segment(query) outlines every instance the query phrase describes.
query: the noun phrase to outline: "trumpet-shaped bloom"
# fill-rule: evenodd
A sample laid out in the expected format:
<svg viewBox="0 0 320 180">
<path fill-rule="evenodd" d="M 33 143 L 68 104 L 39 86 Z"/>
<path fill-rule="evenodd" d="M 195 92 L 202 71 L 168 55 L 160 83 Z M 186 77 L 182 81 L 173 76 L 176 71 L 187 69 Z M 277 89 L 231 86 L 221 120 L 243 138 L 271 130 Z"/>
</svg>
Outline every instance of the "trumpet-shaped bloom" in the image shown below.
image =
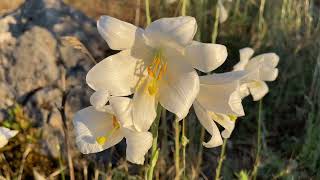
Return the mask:
<svg viewBox="0 0 320 180">
<path fill-rule="evenodd" d="M 186 116 L 199 91 L 199 78 L 194 68 L 198 69 L 204 72 L 208 72 L 220 66 L 225 60 L 227 56 L 227 51 L 225 46 L 217 44 L 210 44 L 197 42 L 192 40 L 197 30 L 197 25 L 195 19 L 191 17 L 162 18 L 151 23 L 145 30 L 123 21 L 107 16 L 102 16 L 97 23 L 98 30 L 101 35 L 106 41 L 111 49 L 122 51 L 103 60 L 93 67 L 88 73 L 86 79 L 89 86 L 96 91 L 103 91 L 107 90 L 112 96 L 126 96 L 134 93 L 132 103 L 133 126 L 139 131 L 147 131 L 150 127 L 156 116 L 156 107 L 158 103 L 181 119 Z"/>
<path fill-rule="evenodd" d="M 269 89 L 265 81 L 273 81 L 277 78 L 278 74 L 278 70 L 276 67 L 279 61 L 279 56 L 274 53 L 267 53 L 256 56 L 251 58 L 254 54 L 254 50 L 250 48 L 245 48 L 240 50 L 240 62 L 234 66 L 234 71 L 247 70 L 249 73 L 248 77 L 243 80 L 241 84 L 241 96 L 244 97 L 248 96 L 250 93 L 252 96 L 254 101 L 260 100 L 262 98 L 268 93 Z"/>
<path fill-rule="evenodd" d="M 245 71 L 239 71 L 235 72 L 231 72 L 218 74 L 213 74 L 205 76 L 200 76 L 200 91 L 197 98 L 193 104 L 195 112 L 200 122 L 205 129 L 210 133 L 212 137 L 208 142 L 204 142 L 203 145 L 208 148 L 216 147 L 221 145 L 223 143 L 222 138 L 229 138 L 233 130 L 235 125 L 235 121 L 238 116 L 244 116 L 244 111 L 241 102 L 242 100 L 240 94 L 240 80 L 244 78 L 247 75 Z M 216 124 L 216 123 L 220 124 L 224 129 L 221 134 Z"/>
<path fill-rule="evenodd" d="M 18 131 L 16 130 L 11 130 L 7 128 L 3 127 L 0 127 L 0 148 L 4 147 L 9 141 L 9 139 L 17 135 Z"/>
<path fill-rule="evenodd" d="M 133 163 L 140 164 L 144 164 L 144 156 L 151 147 L 152 143 L 152 134 L 149 132 L 137 132 L 132 125 L 132 118 L 131 114 L 132 108 L 132 103 L 130 99 L 125 97 L 110 97 L 110 105 L 102 106 L 98 102 L 98 107 L 104 107 L 99 112 L 99 108 L 92 106 L 83 109 L 77 112 L 74 118 L 73 122 L 76 134 L 76 143 L 80 151 L 85 154 L 99 152 L 109 148 L 115 145 L 125 138 L 127 146 L 126 151 L 126 159 Z M 96 99 L 93 96 L 92 99 Z M 96 96 L 97 94 L 92 95 Z"/>
</svg>

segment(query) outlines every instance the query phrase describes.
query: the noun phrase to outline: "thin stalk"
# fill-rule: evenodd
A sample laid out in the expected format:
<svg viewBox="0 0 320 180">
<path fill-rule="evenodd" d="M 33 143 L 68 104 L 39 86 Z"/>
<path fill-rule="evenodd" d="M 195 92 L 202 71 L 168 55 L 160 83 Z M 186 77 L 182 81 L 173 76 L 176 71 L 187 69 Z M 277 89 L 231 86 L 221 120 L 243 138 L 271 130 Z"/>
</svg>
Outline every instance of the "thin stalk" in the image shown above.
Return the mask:
<svg viewBox="0 0 320 180">
<path fill-rule="evenodd" d="M 259 32 L 262 30 L 262 26 L 264 22 L 263 16 L 265 5 L 265 0 L 261 0 L 260 2 L 259 13 L 259 20 L 258 24 Z"/>
<path fill-rule="evenodd" d="M 147 24 L 148 26 L 151 22 L 150 9 L 149 4 L 149 0 L 145 0 L 145 11 L 147 20 Z"/>
<path fill-rule="evenodd" d="M 239 14 L 240 0 L 236 0 L 234 11 L 234 15 L 237 15 L 235 16 L 239 15 Z"/>
<path fill-rule="evenodd" d="M 202 161 L 203 145 L 201 144 L 204 140 L 205 130 L 203 126 L 201 126 L 200 135 L 200 144 L 199 151 L 197 159 L 196 173 L 197 173 L 195 177 L 198 177 L 200 173 L 199 174 L 201 166 L 202 162 Z"/>
<path fill-rule="evenodd" d="M 158 158 L 159 153 L 158 142 L 158 133 L 159 125 L 162 109 L 164 109 L 160 106 L 162 105 L 158 105 L 157 112 L 157 116 L 153 124 L 152 123 L 151 131 L 153 138 L 152 146 L 151 151 L 151 156 L 149 164 L 149 168 L 147 172 L 147 178 L 148 180 L 152 180 L 153 179 L 153 175 L 154 169 L 156 165 Z"/>
<path fill-rule="evenodd" d="M 138 26 L 139 26 L 140 22 L 139 24 L 140 20 L 140 8 L 141 0 L 137 0 L 136 3 L 135 19 L 135 25 Z"/>
<path fill-rule="evenodd" d="M 188 140 L 185 135 L 186 130 L 185 123 L 186 119 L 183 119 L 182 122 L 182 148 L 183 164 L 183 179 L 185 179 L 186 169 L 186 148 L 188 141 Z"/>
<path fill-rule="evenodd" d="M 257 148 L 255 161 L 254 168 L 252 174 L 252 179 L 255 180 L 256 180 L 257 172 L 258 174 L 258 169 L 260 165 L 260 160 L 261 144 L 261 127 L 262 111 L 262 100 L 259 101 L 259 106 L 257 122 Z"/>
<path fill-rule="evenodd" d="M 25 151 L 24 151 L 22 159 L 18 173 L 18 178 L 16 179 L 21 180 L 22 178 L 23 172 L 26 160 L 27 157 L 32 150 L 32 145 L 30 144 L 28 144 Z"/>
<path fill-rule="evenodd" d="M 162 112 L 161 119 L 162 123 L 161 124 L 161 128 L 163 132 L 162 143 L 161 145 L 162 149 L 162 153 L 161 153 L 164 159 L 165 159 L 165 161 L 168 156 L 168 131 L 166 115 L 166 109 L 163 109 Z"/>
<path fill-rule="evenodd" d="M 213 44 L 214 42 L 215 44 L 217 37 L 218 33 L 219 21 L 219 17 L 220 15 L 218 7 L 218 3 L 217 1 L 216 8 L 215 20 L 212 34 L 211 39 Z"/>
<path fill-rule="evenodd" d="M 216 173 L 215 180 L 220 180 L 220 176 L 223 162 L 226 157 L 225 154 L 226 149 L 227 139 L 224 139 L 224 140 L 221 151 L 219 160 L 218 165 L 216 169 Z"/>
<path fill-rule="evenodd" d="M 286 13 L 287 0 L 283 0 L 283 1 L 281 9 L 281 19 L 280 17 L 282 25 L 284 24 L 284 20 Z"/>
<path fill-rule="evenodd" d="M 181 16 L 186 16 L 187 2 L 187 0 L 180 0 L 182 1 L 181 10 Z"/>
<path fill-rule="evenodd" d="M 65 167 L 63 166 L 62 153 L 60 147 L 59 143 L 58 145 L 57 143 L 57 147 L 59 154 L 59 165 L 61 172 L 61 179 L 64 180 L 65 180 L 65 175 L 64 170 L 61 170 Z"/>
<path fill-rule="evenodd" d="M 180 178 L 180 128 L 178 119 L 175 119 L 175 157 L 174 155 L 175 163 L 175 170 L 176 174 L 175 179 L 179 180 Z"/>
<path fill-rule="evenodd" d="M 181 141 L 183 141 L 182 145 L 183 167 L 183 179 L 185 179 L 186 169 L 186 158 L 185 160 L 186 154 L 186 146 L 188 142 L 187 143 L 187 139 L 185 135 L 185 117 L 182 121 L 182 136 L 183 140 Z M 187 2 L 187 0 L 182 0 L 181 13 L 182 16 L 186 16 Z M 177 145 L 180 146 L 180 145 L 181 144 Z M 178 161 L 177 161 L 178 163 L 180 162 Z"/>
</svg>

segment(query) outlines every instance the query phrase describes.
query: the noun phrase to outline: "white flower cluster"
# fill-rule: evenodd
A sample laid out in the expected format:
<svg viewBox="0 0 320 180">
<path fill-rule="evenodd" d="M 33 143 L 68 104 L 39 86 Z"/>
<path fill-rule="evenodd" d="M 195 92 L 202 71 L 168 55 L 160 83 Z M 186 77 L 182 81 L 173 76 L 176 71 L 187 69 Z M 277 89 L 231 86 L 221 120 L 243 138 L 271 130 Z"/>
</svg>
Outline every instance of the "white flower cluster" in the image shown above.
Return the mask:
<svg viewBox="0 0 320 180">
<path fill-rule="evenodd" d="M 253 50 L 249 48 L 240 50 L 240 62 L 234 67 L 234 71 L 220 74 L 215 73 L 204 76 L 199 76 L 195 69 L 205 73 L 211 72 L 223 64 L 227 57 L 227 48 L 223 45 L 197 42 L 193 40 L 197 27 L 195 18 L 186 16 L 160 19 L 153 22 L 144 29 L 108 16 L 102 16 L 97 23 L 98 31 L 108 44 L 111 49 L 121 51 L 116 54 L 108 57 L 97 64 L 88 72 L 86 79 L 88 85 L 95 91 L 90 98 L 91 106 L 77 112 L 73 121 L 76 132 L 76 143 L 82 153 L 95 153 L 106 149 L 118 143 L 125 137 L 127 145 L 126 156 L 128 161 L 138 164 L 143 164 L 145 155 L 152 145 L 152 134 L 148 132 L 157 115 L 157 106 L 160 105 L 167 110 L 175 114 L 178 120 L 186 117 L 192 105 L 200 122 L 213 137 L 207 142 L 202 144 L 207 147 L 216 147 L 222 144 L 222 138 L 229 138 L 234 128 L 236 118 L 245 114 L 241 102 L 244 97 L 251 94 L 256 101 L 260 99 L 269 91 L 265 81 L 273 81 L 277 77 L 278 71 L 276 67 L 279 59 L 277 55 L 273 53 L 264 54 L 251 58 Z M 220 133 L 216 123 L 220 124 L 225 129 Z"/>
</svg>

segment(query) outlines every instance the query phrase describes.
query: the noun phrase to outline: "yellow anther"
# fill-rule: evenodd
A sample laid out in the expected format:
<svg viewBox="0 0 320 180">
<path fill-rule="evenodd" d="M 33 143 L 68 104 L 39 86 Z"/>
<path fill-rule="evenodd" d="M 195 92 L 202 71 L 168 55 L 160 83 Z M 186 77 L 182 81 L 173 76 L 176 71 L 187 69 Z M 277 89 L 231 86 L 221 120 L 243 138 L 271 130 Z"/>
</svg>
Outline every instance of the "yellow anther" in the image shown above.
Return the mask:
<svg viewBox="0 0 320 180">
<path fill-rule="evenodd" d="M 228 117 L 229 117 L 231 121 L 236 121 L 237 117 L 238 116 L 232 115 L 228 115 Z"/>
<path fill-rule="evenodd" d="M 114 115 L 112 118 L 113 129 L 114 128 L 115 129 L 119 129 L 120 127 L 120 125 L 118 121 Z"/>
<path fill-rule="evenodd" d="M 148 85 L 148 89 L 149 95 L 153 96 L 154 95 L 157 93 L 157 87 L 155 83 L 153 82 L 152 82 Z"/>
<path fill-rule="evenodd" d="M 155 75 L 153 71 L 152 71 L 150 67 L 147 67 L 148 75 L 153 78 L 155 77 Z"/>
<path fill-rule="evenodd" d="M 104 145 L 106 143 L 107 139 L 106 137 L 102 136 L 98 137 L 97 136 L 96 141 L 99 143 L 97 144 Z"/>
</svg>

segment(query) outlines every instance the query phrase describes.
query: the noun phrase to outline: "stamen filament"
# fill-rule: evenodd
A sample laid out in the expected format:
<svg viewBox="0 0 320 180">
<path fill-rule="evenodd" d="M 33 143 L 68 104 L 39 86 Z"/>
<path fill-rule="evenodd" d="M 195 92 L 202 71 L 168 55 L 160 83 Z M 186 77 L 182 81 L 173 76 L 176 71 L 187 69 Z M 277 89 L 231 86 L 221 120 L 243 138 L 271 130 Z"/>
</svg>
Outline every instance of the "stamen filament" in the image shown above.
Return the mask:
<svg viewBox="0 0 320 180">
<path fill-rule="evenodd" d="M 152 63 L 147 67 L 148 76 L 152 78 L 151 80 L 148 80 L 147 90 L 150 96 L 151 94 L 152 96 L 156 94 L 158 90 L 158 82 L 164 74 L 166 71 L 167 67 L 167 63 L 162 55 L 161 50 L 160 50 L 155 53 Z"/>
</svg>

